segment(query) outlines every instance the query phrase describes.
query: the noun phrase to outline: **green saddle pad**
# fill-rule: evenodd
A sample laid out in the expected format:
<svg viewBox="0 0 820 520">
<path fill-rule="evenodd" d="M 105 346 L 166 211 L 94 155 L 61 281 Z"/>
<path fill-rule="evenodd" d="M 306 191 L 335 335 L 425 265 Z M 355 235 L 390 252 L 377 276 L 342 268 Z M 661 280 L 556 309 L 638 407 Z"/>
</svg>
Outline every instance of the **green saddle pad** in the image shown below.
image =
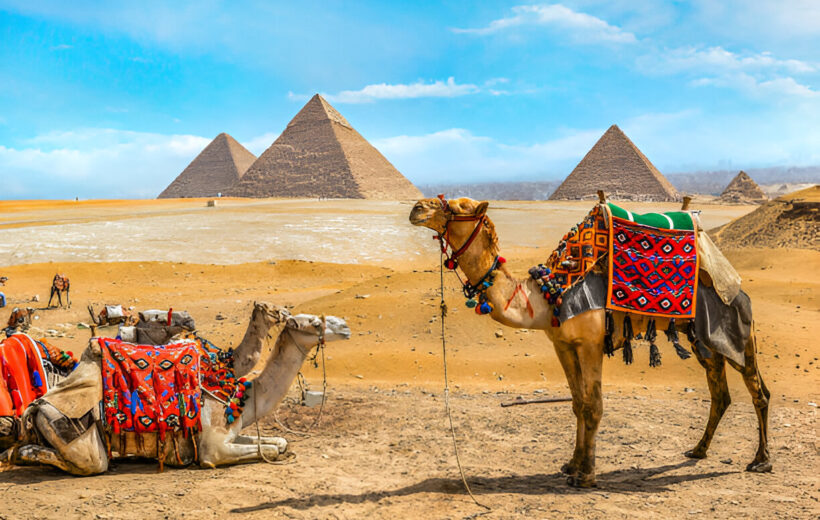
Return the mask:
<svg viewBox="0 0 820 520">
<path fill-rule="evenodd" d="M 639 214 L 630 212 L 611 203 L 606 203 L 613 216 L 643 225 L 661 229 L 688 230 L 693 230 L 694 228 L 691 214 L 687 212 L 676 212 L 654 213 Z"/>
</svg>

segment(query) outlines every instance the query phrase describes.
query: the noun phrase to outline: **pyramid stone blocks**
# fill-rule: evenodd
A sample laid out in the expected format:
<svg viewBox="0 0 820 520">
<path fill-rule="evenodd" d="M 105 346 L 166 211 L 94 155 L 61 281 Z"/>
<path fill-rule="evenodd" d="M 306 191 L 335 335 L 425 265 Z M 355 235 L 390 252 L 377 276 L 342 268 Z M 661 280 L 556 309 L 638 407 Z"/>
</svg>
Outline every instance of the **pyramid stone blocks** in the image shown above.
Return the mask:
<svg viewBox="0 0 820 520">
<path fill-rule="evenodd" d="M 597 198 L 597 191 L 602 190 L 614 200 L 657 201 L 673 201 L 679 199 L 679 194 L 672 185 L 622 131 L 617 125 L 612 125 L 596 143 L 565 180 L 550 197 L 550 200 L 576 200 Z"/>
</svg>

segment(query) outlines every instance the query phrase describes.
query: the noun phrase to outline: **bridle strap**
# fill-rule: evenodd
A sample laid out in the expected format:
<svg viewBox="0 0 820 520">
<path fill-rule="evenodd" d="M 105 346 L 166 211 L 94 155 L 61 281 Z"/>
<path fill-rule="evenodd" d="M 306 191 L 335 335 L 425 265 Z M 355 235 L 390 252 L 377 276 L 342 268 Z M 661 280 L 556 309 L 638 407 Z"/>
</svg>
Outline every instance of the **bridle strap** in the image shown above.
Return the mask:
<svg viewBox="0 0 820 520">
<path fill-rule="evenodd" d="M 448 260 L 455 260 L 467 250 L 477 237 L 486 221 L 484 214 L 480 215 L 455 215 L 444 197 L 441 193 L 438 197 L 441 203 L 442 209 L 447 215 L 447 223 L 446 221 L 444 232 L 435 237 L 440 241 L 442 253 L 447 254 L 447 245 L 453 250 L 452 254 L 448 255 Z M 477 222 L 478 222 L 468 238 L 462 246 L 456 249 L 450 241 L 448 237 L 449 233 L 449 224 L 452 222 Z"/>
</svg>

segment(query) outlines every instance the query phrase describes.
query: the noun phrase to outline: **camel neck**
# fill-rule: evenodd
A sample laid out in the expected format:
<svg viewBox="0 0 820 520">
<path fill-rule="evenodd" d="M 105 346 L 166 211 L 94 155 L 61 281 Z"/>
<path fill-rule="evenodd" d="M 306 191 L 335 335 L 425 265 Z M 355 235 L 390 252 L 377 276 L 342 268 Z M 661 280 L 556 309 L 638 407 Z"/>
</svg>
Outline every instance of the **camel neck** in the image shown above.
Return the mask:
<svg viewBox="0 0 820 520">
<path fill-rule="evenodd" d="M 283 332 L 277 346 L 275 354 L 267 362 L 261 372 L 255 378 L 251 379 L 253 383 L 249 393 L 246 406 L 242 414 L 242 424 L 246 426 L 272 412 L 275 406 L 283 399 L 294 380 L 306 357 L 306 351 L 302 350 L 287 334 Z M 284 342 L 281 337 L 286 336 Z"/>
</svg>

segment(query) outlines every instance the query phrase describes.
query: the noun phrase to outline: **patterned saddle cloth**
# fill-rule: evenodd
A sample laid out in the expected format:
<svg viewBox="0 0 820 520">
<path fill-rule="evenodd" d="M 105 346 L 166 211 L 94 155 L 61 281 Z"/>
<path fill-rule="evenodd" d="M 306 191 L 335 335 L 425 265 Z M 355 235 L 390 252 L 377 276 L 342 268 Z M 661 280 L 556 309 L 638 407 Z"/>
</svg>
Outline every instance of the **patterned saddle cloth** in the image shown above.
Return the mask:
<svg viewBox="0 0 820 520">
<path fill-rule="evenodd" d="M 130 432 L 143 433 L 157 433 L 163 441 L 167 431 L 182 431 L 186 434 L 192 430 L 200 430 L 200 352 L 196 341 L 188 340 L 161 346 L 136 345 L 106 338 L 99 339 L 102 350 L 103 402 L 105 422 L 112 433 Z"/>
<path fill-rule="evenodd" d="M 545 265 L 531 270 L 532 277 L 541 280 L 545 297 L 560 307 L 562 302 L 560 295 L 585 277 L 604 256 L 608 257 L 608 276 L 606 308 L 661 317 L 694 318 L 698 268 L 695 225 L 690 214 L 686 212 L 636 214 L 608 202 L 606 206 L 597 204 L 585 218 L 565 235 Z"/>
<path fill-rule="evenodd" d="M 23 333 L 17 333 L 8 337 L 0 343 L 0 416 L 19 416 L 31 402 L 45 394 L 49 389 L 55 374 L 68 375 L 77 364 L 71 353 L 62 351 L 43 340 L 38 341 Z"/>
</svg>

